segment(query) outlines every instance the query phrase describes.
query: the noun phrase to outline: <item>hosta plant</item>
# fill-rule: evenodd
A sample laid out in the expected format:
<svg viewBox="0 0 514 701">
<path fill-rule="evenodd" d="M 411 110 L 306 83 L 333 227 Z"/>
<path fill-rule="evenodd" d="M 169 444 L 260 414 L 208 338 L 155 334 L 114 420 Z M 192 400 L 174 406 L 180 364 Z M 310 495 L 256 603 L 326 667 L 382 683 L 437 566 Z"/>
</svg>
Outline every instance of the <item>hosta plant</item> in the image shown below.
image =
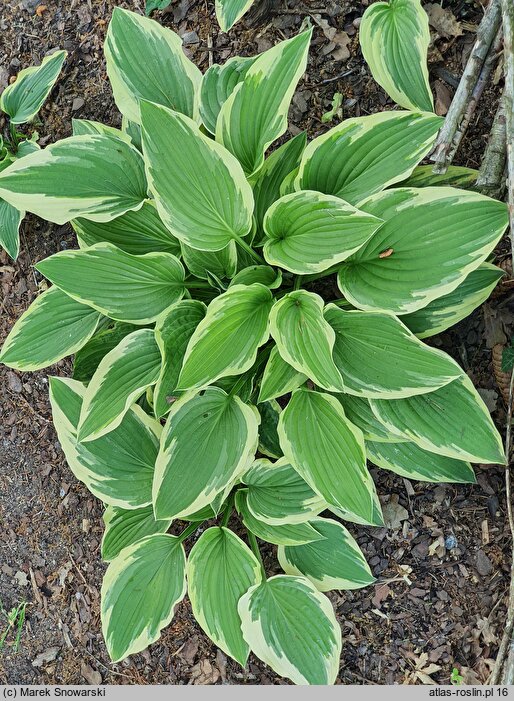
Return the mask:
<svg viewBox="0 0 514 701">
<path fill-rule="evenodd" d="M 430 112 L 394 111 L 344 121 L 307 144 L 302 133 L 268 154 L 268 147 L 286 132 L 288 106 L 306 66 L 311 32 L 306 31 L 253 58 L 235 58 L 202 74 L 183 55 L 178 37 L 151 20 L 116 9 L 106 40 L 107 69 L 123 119 L 122 131 L 86 120 L 74 122 L 75 135 L 16 161 L 0 174 L 0 195 L 12 205 L 60 224 L 72 221 L 80 249 L 61 251 L 36 265 L 51 284 L 16 323 L 2 348 L 0 360 L 19 371 L 36 370 L 74 354 L 74 378 L 51 377 L 50 398 L 58 438 L 73 473 L 106 505 L 102 555 L 109 563 L 102 589 L 102 628 L 111 658 L 116 662 L 156 641 L 187 591 L 198 625 L 228 655 L 244 666 L 251 650 L 278 673 L 298 683 L 332 684 L 338 672 L 342 634 L 325 591 L 363 587 L 374 580 L 358 544 L 342 522 L 381 525 L 381 505 L 366 461 L 404 477 L 435 482 L 474 482 L 472 463 L 505 463 L 501 440 L 471 380 L 451 357 L 421 341 L 461 320 L 487 297 L 502 273 L 487 260 L 508 224 L 505 205 L 468 190 L 432 185 L 431 177 L 416 167 L 430 149 L 442 120 Z M 261 560 L 260 542 L 278 545 L 278 563 Z"/>
<path fill-rule="evenodd" d="M 4 90 L 0 96 L 0 113 L 4 113 L 8 122 L 7 133 L 0 137 L 0 172 L 7 168 L 16 160 L 39 149 L 37 142 L 38 134 L 34 131 L 30 137 L 19 131 L 19 126 L 33 121 L 52 89 L 58 77 L 67 54 L 65 51 L 57 51 L 44 59 L 40 66 L 31 67 L 21 70 L 15 81 Z M 19 228 L 25 214 L 24 210 L 11 205 L 0 197 L 0 244 L 14 260 L 19 252 Z"/>
</svg>

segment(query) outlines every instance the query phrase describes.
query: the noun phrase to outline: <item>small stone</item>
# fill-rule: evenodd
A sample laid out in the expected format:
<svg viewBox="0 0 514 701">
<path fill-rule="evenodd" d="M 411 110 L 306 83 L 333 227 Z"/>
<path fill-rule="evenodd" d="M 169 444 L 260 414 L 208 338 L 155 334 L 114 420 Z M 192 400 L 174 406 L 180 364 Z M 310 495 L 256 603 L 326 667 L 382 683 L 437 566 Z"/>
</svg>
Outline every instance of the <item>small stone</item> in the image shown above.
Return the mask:
<svg viewBox="0 0 514 701">
<path fill-rule="evenodd" d="M 82 108 L 84 106 L 85 102 L 83 98 L 81 97 L 77 97 L 73 100 L 72 107 L 72 111 L 75 112 Z"/>
<path fill-rule="evenodd" d="M 479 574 L 484 577 L 489 575 L 493 572 L 494 568 L 492 562 L 483 550 L 478 550 L 476 558 L 476 567 Z"/>
<path fill-rule="evenodd" d="M 196 31 L 188 31 L 190 32 L 185 32 L 182 36 L 183 43 L 187 45 L 196 44 L 198 44 L 200 40 L 198 35 Z"/>
<path fill-rule="evenodd" d="M 8 386 L 11 391 L 15 393 L 21 393 L 23 389 L 22 383 L 19 377 L 15 373 L 11 371 L 7 371 L 7 380 Z"/>
<path fill-rule="evenodd" d="M 446 537 L 445 541 L 445 545 L 446 549 L 451 550 L 457 547 L 458 543 L 456 537 L 452 534 L 451 534 Z"/>
</svg>

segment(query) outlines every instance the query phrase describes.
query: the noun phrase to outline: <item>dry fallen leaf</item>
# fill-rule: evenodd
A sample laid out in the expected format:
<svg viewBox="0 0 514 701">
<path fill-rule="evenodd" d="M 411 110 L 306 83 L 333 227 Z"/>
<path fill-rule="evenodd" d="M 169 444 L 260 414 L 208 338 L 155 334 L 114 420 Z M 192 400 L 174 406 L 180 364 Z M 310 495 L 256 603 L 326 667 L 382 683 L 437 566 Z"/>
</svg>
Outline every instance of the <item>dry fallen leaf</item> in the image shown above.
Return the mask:
<svg viewBox="0 0 514 701">
<path fill-rule="evenodd" d="M 383 512 L 384 524 L 386 528 L 394 530 L 401 528 L 402 522 L 406 520 L 409 515 L 406 509 L 398 503 L 398 495 L 392 495 L 389 502 L 383 506 Z"/>
<path fill-rule="evenodd" d="M 38 17 L 42 17 L 43 14 L 48 11 L 48 9 L 46 5 L 38 5 L 36 8 L 35 12 Z"/>
<path fill-rule="evenodd" d="M 434 84 L 435 91 L 436 95 L 435 106 L 435 111 L 438 116 L 445 116 L 447 113 L 452 100 L 452 94 L 448 87 L 446 86 L 444 82 L 437 80 Z"/>
<path fill-rule="evenodd" d="M 434 3 L 429 3 L 425 5 L 425 9 L 428 15 L 430 26 L 442 37 L 448 38 L 461 36 L 464 33 L 461 25 L 456 19 L 452 11 L 446 8 L 441 7 L 441 5 Z"/>
</svg>

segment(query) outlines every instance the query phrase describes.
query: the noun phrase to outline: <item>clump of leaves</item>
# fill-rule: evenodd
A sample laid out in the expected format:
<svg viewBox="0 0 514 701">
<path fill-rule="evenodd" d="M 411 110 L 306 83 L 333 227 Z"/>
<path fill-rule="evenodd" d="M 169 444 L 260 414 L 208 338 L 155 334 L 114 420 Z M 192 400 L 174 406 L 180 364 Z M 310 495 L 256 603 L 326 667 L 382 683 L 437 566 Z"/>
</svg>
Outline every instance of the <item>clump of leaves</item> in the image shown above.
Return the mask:
<svg viewBox="0 0 514 701">
<path fill-rule="evenodd" d="M 179 37 L 151 20 L 116 9 L 106 38 L 107 69 L 123 119 L 122 130 L 83 120 L 74 121 L 74 135 L 15 162 L 0 174 L 0 193 L 9 203 L 60 224 L 71 220 L 81 248 L 59 252 L 36 266 L 52 284 L 18 320 L 2 348 L 0 361 L 18 370 L 37 370 L 74 353 L 74 379 L 50 378 L 50 396 L 57 435 L 72 471 L 106 506 L 102 555 L 110 562 L 102 588 L 102 628 L 111 658 L 118 661 L 155 641 L 187 591 L 197 620 L 209 638 L 243 666 L 251 650 L 277 672 L 299 683 L 332 684 L 338 673 L 342 634 L 325 591 L 364 587 L 374 580 L 357 543 L 340 521 L 382 525 L 381 506 L 366 462 L 409 478 L 437 482 L 474 482 L 470 462 L 505 463 L 502 444 L 485 406 L 466 374 L 450 356 L 420 341 L 452 325 L 479 305 L 494 287 L 502 272 L 486 261 L 507 226 L 506 206 L 472 191 L 432 185 L 426 172 L 412 188 L 418 162 L 429 152 L 442 120 L 430 112 L 395 111 L 344 121 L 306 145 L 305 134 L 293 138 L 266 157 L 267 148 L 286 131 L 288 106 L 306 66 L 311 32 L 306 31 L 253 58 L 234 58 L 201 74 L 182 52 Z M 276 544 L 283 573 L 267 578 L 258 541 Z M 183 541 L 201 532 L 186 559 Z M 133 58 L 144 47 L 144 62 Z"/>
<path fill-rule="evenodd" d="M 39 135 L 35 131 L 30 138 L 17 130 L 19 125 L 33 121 L 52 89 L 58 77 L 67 54 L 67 51 L 57 51 L 44 59 L 40 66 L 26 68 L 20 71 L 15 82 L 8 86 L 0 96 L 0 112 L 7 114 L 9 125 L 8 134 L 0 135 L 0 172 L 9 167 L 12 163 L 26 155 L 39 150 L 37 142 Z M 0 197 L 0 244 L 14 260 L 19 254 L 19 228 L 25 214 L 24 210 L 11 205 Z"/>
</svg>

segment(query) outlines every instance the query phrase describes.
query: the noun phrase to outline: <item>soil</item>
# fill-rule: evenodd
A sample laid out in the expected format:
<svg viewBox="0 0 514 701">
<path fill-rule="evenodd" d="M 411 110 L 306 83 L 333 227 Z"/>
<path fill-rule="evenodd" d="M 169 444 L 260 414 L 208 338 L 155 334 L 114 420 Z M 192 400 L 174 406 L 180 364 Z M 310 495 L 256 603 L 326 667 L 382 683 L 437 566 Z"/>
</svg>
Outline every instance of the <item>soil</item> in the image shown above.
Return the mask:
<svg viewBox="0 0 514 701">
<path fill-rule="evenodd" d="M 252 656 L 245 671 L 215 648 L 194 622 L 187 599 L 179 605 L 174 620 L 157 644 L 117 665 L 110 663 L 100 631 L 99 594 L 104 567 L 99 548 L 102 533 L 101 506 L 73 476 L 66 465 L 50 421 L 47 374 L 69 375 L 70 361 L 64 361 L 48 371 L 25 375 L 0 367 L 0 599 L 6 611 L 26 601 L 26 619 L 17 651 L 11 634 L 0 653 L 0 683 L 75 684 L 271 684 L 287 683 Z M 483 683 L 491 671 L 504 621 L 511 549 L 506 518 L 502 469 L 477 466 L 476 486 L 442 486 L 410 482 L 383 471 L 372 471 L 385 506 L 388 529 L 351 527 L 378 580 L 375 586 L 354 592 L 330 593 L 344 635 L 339 683 L 448 683 L 455 667 L 467 684 Z M 358 48 L 357 27 L 367 2 L 319 0 L 273 2 L 270 14 L 253 25 L 243 21 L 226 36 L 218 31 L 211 1 L 177 0 L 167 12 L 157 12 L 154 17 L 185 37 L 187 51 L 203 70 L 208 66 L 211 39 L 214 62 L 262 50 L 297 32 L 305 15 L 316 25 L 308 72 L 299 87 L 290 114 L 290 134 L 306 128 L 311 138 L 332 126 L 321 121 L 336 91 L 342 93 L 344 118 L 392 107 L 364 64 Z M 72 117 L 95 119 L 117 126 L 120 122 L 106 75 L 101 46 L 114 4 L 143 12 L 143 0 L 116 2 L 102 0 L 3 0 L 0 12 L 0 84 L 57 47 L 69 50 L 65 71 L 40 116 L 41 146 L 71 134 Z M 490 407 L 501 431 L 505 421 L 505 406 L 492 374 L 491 347 L 510 338 L 512 317 L 508 298 L 497 297 L 449 332 L 431 341 L 452 354 L 472 377 Z M 28 217 L 22 226 L 22 252 L 16 263 L 0 252 L 0 344 L 15 321 L 45 285 L 32 265 L 49 254 L 76 245 L 71 230 Z M 436 37 L 431 53 L 431 78 L 443 67 L 458 79 L 483 8 L 473 0 L 457 0 L 445 4 L 463 25 L 462 36 Z M 492 121 L 501 84 L 486 93 L 456 160 L 459 165 L 478 166 Z M 279 572 L 272 546 L 264 552 L 270 574 Z M 438 85 L 441 112 L 453 88 Z M 0 638 L 6 616 L 0 612 Z"/>
</svg>

